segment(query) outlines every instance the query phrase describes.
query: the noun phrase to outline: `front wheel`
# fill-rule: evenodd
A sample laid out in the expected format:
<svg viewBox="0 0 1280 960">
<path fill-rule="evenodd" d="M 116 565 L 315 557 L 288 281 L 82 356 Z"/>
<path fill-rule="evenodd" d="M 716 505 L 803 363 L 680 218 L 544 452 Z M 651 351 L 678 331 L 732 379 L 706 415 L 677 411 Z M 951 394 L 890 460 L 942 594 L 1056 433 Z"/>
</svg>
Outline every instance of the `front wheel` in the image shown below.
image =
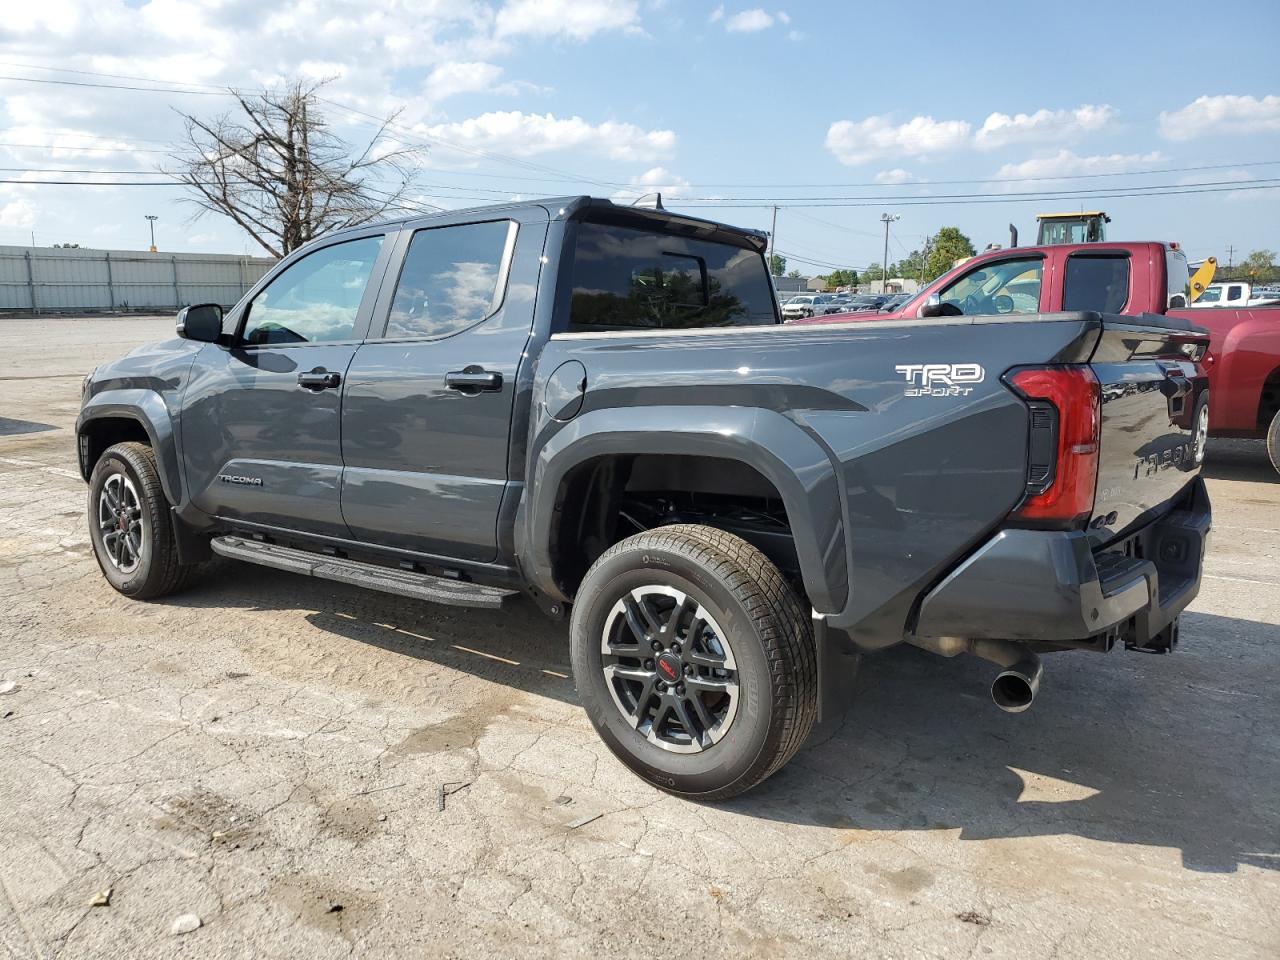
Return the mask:
<svg viewBox="0 0 1280 960">
<path fill-rule="evenodd" d="M 94 467 L 89 482 L 88 521 L 94 553 L 105 578 L 118 592 L 135 599 L 152 599 L 176 591 L 184 585 L 193 567 L 180 564 L 167 501 L 162 490 L 153 450 L 143 443 L 127 442 L 108 447 Z"/>
<path fill-rule="evenodd" d="M 702 525 L 672 525 L 633 536 L 608 549 L 585 576 L 572 610 L 571 653 L 575 683 L 592 724 L 611 751 L 637 774 L 669 793 L 709 800 L 725 799 L 751 788 L 781 768 L 806 740 L 814 723 L 817 700 L 816 661 L 810 619 L 780 572 L 760 551 L 739 537 Z"/>
</svg>

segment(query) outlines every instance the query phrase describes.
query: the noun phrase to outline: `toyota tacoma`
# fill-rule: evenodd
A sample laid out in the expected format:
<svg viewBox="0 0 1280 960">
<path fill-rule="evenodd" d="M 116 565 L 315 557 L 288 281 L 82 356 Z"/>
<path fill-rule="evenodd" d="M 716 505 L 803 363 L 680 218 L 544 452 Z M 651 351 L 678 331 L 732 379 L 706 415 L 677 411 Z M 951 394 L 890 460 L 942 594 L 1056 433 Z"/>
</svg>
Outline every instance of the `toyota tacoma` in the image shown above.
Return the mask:
<svg viewBox="0 0 1280 960">
<path fill-rule="evenodd" d="M 86 378 L 76 431 L 94 553 L 109 585 L 135 600 L 161 598 L 191 581 L 214 555 L 440 603 L 495 608 L 523 593 L 553 617 L 570 617 L 570 654 L 578 694 L 596 730 L 621 761 L 662 790 L 714 800 L 743 792 L 778 770 L 804 743 L 816 721 L 846 710 L 859 656 L 905 642 L 949 657 L 968 652 L 993 663 L 992 697 L 1008 712 L 1026 710 L 1037 692 L 1047 651 L 1173 650 L 1181 611 L 1198 591 L 1211 513 L 1200 473 L 1207 337 L 1184 319 L 1081 311 L 783 326 L 770 283 L 764 234 L 681 215 L 582 197 L 492 206 L 335 232 L 290 254 L 230 309 L 199 303 L 179 312 L 176 336 L 101 366 Z"/>
</svg>

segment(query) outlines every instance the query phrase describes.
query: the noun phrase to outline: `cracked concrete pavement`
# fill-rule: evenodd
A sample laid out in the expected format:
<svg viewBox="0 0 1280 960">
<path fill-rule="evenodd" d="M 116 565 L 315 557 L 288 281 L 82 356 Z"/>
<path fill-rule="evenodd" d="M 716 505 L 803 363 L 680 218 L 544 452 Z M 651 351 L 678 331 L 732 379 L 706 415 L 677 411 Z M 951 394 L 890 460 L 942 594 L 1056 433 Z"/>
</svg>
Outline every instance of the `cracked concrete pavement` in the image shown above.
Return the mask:
<svg viewBox="0 0 1280 960">
<path fill-rule="evenodd" d="M 610 757 L 575 704 L 564 629 L 523 603 L 507 614 L 437 607 L 227 562 L 212 568 L 192 590 L 159 603 L 133 603 L 110 591 L 91 557 L 71 432 L 82 375 L 96 363 L 168 332 L 170 319 L 126 319 L 0 319 L 0 662 L 0 758 L 0 953 L 15 958 L 450 956 L 721 957 L 1274 957 L 1280 954 L 1280 508 L 1280 487 L 1256 444 L 1214 444 L 1208 467 L 1216 526 L 1203 592 L 1185 617 L 1180 652 L 1170 657 L 1075 654 L 1048 657 L 1042 695 L 1028 714 L 1007 717 L 988 702 L 986 665 L 900 650 L 864 662 L 855 708 L 760 789 L 727 804 L 696 805 L 655 792 Z M 174 919 L 191 912 L 203 921 L 193 933 L 170 935 Z"/>
</svg>

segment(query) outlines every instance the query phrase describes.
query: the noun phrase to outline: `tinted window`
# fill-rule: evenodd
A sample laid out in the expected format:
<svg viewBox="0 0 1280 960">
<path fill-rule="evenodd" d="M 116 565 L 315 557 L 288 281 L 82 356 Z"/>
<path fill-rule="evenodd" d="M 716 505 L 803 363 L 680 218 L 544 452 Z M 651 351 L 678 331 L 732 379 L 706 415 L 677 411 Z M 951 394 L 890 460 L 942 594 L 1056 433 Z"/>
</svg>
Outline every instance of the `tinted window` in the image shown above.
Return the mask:
<svg viewBox="0 0 1280 960">
<path fill-rule="evenodd" d="M 1205 289 L 1196 302 L 1203 303 L 1214 303 L 1219 302 L 1222 298 L 1222 288 L 1220 287 L 1211 285 Z"/>
<path fill-rule="evenodd" d="M 1184 254 L 1179 250 L 1166 250 L 1168 308 L 1179 308 L 1186 307 L 1190 302 L 1190 278 L 1187 260 Z"/>
<path fill-rule="evenodd" d="M 1128 299 L 1130 267 L 1128 256 L 1103 257 L 1083 255 L 1069 256 L 1066 267 L 1063 310 L 1085 310 L 1118 313 L 1122 311 Z"/>
<path fill-rule="evenodd" d="M 250 305 L 242 339 L 248 344 L 280 344 L 347 340 L 353 338 L 355 322 L 383 237 L 377 236 L 354 240 L 322 248 L 294 263 L 273 279 Z"/>
<path fill-rule="evenodd" d="M 942 302 L 953 307 L 962 315 L 1021 314 L 1038 312 L 1039 306 L 1043 260 L 1035 258 L 1000 261 L 986 264 L 963 275 L 939 293 Z"/>
<path fill-rule="evenodd" d="M 1243 294 L 1243 287 L 1238 285 L 1233 285 L 1228 288 L 1227 301 L 1234 301 L 1242 298 Z"/>
<path fill-rule="evenodd" d="M 577 231 L 569 330 L 615 330 L 769 324 L 776 322 L 772 289 L 763 257 L 757 252 L 729 245 L 610 225 L 581 223 Z M 797 298 L 810 303 L 813 298 Z"/>
<path fill-rule="evenodd" d="M 490 316 L 502 300 L 499 286 L 509 236 L 515 226 L 509 220 L 419 230 L 414 234 L 400 275 L 385 334 L 387 338 L 447 336 Z"/>
</svg>

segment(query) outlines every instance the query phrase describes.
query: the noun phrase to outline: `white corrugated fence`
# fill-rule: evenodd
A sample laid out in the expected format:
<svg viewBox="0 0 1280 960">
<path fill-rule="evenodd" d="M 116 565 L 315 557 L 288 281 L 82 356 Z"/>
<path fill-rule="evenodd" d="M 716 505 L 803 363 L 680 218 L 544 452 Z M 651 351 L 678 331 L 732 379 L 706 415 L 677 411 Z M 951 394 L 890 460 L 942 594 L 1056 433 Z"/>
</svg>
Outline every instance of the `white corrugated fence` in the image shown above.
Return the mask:
<svg viewBox="0 0 1280 960">
<path fill-rule="evenodd" d="M 149 309 L 175 310 L 184 305 L 209 302 L 231 307 L 276 261 L 270 258 L 214 254 L 184 254 L 74 248 L 0 246 L 0 312 L 28 312 L 121 311 Z"/>
</svg>

